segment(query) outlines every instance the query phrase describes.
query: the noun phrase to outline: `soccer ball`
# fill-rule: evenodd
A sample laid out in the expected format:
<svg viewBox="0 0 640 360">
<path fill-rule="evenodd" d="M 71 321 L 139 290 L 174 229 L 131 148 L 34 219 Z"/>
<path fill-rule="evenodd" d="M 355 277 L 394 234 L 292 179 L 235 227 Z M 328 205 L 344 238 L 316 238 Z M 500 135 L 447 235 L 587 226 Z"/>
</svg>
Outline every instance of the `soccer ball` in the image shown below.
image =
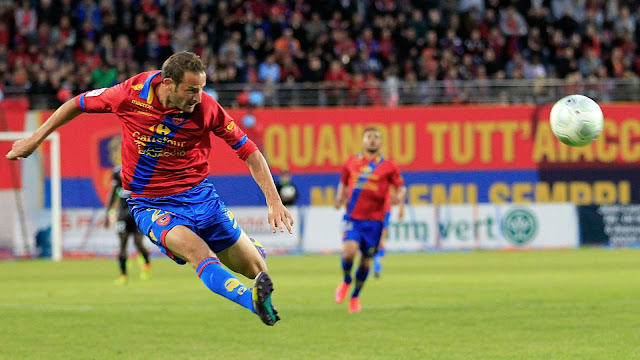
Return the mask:
<svg viewBox="0 0 640 360">
<path fill-rule="evenodd" d="M 602 132 L 604 119 L 602 111 L 599 105 L 591 99 L 582 95 L 570 95 L 561 99 L 554 104 L 550 114 L 550 121 L 551 129 L 555 136 L 563 143 L 570 146 L 578 147 L 587 145 L 593 142 Z"/>
</svg>

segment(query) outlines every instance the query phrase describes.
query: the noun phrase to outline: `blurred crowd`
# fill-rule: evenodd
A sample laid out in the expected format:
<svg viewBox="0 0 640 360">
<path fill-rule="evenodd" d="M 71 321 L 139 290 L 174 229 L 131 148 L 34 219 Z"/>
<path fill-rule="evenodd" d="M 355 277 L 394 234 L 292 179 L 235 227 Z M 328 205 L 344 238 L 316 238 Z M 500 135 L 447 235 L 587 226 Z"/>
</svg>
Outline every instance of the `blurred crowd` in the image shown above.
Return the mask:
<svg viewBox="0 0 640 360">
<path fill-rule="evenodd" d="M 216 96 L 216 89 L 231 84 L 245 84 L 245 89 L 228 101 L 235 105 L 262 105 L 269 99 L 268 88 L 274 84 L 296 84 L 322 90 L 325 104 L 379 104 L 384 101 L 397 103 L 404 92 L 415 91 L 416 84 L 442 81 L 446 85 L 462 80 L 559 78 L 564 79 L 636 78 L 640 72 L 637 42 L 640 37 L 640 1 L 610 0 L 543 0 L 515 1 L 493 0 L 328 0 L 319 1 L 285 0 L 0 0 L 0 90 L 7 94 L 28 94 L 34 107 L 52 107 L 42 99 L 54 99 L 58 104 L 89 89 L 111 86 L 139 72 L 159 68 L 168 55 L 181 50 L 195 51 L 208 65 L 208 91 Z M 461 94 L 452 90 L 450 102 L 464 101 Z M 388 88 L 396 89 L 392 97 L 382 93 Z M 251 85 L 262 91 L 251 91 Z"/>
</svg>

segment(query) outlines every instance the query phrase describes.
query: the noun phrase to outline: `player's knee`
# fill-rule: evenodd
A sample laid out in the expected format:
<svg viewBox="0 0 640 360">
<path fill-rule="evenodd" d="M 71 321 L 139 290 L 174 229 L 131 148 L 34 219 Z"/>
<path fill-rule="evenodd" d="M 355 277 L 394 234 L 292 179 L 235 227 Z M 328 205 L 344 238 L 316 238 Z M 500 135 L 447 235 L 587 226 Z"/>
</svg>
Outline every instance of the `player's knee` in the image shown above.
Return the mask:
<svg viewBox="0 0 640 360">
<path fill-rule="evenodd" d="M 357 251 L 346 250 L 344 251 L 343 252 L 343 258 L 347 259 L 348 260 L 352 261 L 354 260 L 357 253 Z"/>
<path fill-rule="evenodd" d="M 260 259 L 256 259 L 250 262 L 249 263 L 245 269 L 244 274 L 247 278 L 251 278 L 252 279 L 256 277 L 260 272 L 264 272 L 268 270 L 267 269 L 266 263 L 261 257 Z"/>
<path fill-rule="evenodd" d="M 360 260 L 359 266 L 360 268 L 364 268 L 368 269 L 370 266 L 372 258 L 370 257 L 365 257 L 363 256 Z"/>
</svg>

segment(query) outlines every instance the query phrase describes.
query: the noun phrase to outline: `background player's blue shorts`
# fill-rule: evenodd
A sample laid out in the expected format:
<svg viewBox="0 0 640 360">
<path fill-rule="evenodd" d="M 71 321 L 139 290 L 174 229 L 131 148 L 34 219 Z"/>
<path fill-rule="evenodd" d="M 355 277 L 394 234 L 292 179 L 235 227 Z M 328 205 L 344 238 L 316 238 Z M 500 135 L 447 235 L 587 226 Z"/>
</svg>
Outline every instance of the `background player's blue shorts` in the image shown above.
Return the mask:
<svg viewBox="0 0 640 360">
<path fill-rule="evenodd" d="M 345 228 L 343 237 L 343 241 L 356 241 L 359 245 L 360 250 L 364 257 L 373 257 L 376 253 L 379 245 L 384 223 L 383 221 L 367 220 L 357 220 L 345 217 Z"/>
<path fill-rule="evenodd" d="M 385 217 L 383 223 L 383 229 L 386 229 L 388 226 L 389 225 L 391 212 L 389 211 L 388 210 L 385 214 Z"/>
<path fill-rule="evenodd" d="M 165 246 L 165 237 L 167 232 L 177 225 L 183 225 L 189 228 L 206 242 L 213 252 L 219 252 L 233 245 L 239 238 L 241 234 L 240 226 L 219 197 L 213 185 L 206 180 L 198 185 L 181 193 L 164 197 L 153 198 L 135 197 L 127 200 L 134 218 L 139 229 L 150 238 L 153 243 L 159 247 L 162 252 L 179 264 L 185 264 L 185 261 L 172 253 Z"/>
</svg>

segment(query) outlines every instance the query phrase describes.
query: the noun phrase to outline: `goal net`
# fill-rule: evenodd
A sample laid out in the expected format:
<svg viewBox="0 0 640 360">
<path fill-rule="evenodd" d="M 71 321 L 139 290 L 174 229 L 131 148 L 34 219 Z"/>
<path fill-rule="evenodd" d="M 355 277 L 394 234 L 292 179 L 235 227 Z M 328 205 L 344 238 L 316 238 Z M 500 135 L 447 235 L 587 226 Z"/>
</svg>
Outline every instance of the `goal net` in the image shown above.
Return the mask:
<svg viewBox="0 0 640 360">
<path fill-rule="evenodd" d="M 3 220 L 0 224 L 0 258 L 18 258 L 49 257 L 58 262 L 62 259 L 62 220 L 61 197 L 60 152 L 60 138 L 58 133 L 52 133 L 41 147 L 28 158 L 17 161 L 9 161 L 5 155 L 11 148 L 14 141 L 30 136 L 30 132 L 0 132 L 0 185 L 0 216 Z"/>
</svg>

